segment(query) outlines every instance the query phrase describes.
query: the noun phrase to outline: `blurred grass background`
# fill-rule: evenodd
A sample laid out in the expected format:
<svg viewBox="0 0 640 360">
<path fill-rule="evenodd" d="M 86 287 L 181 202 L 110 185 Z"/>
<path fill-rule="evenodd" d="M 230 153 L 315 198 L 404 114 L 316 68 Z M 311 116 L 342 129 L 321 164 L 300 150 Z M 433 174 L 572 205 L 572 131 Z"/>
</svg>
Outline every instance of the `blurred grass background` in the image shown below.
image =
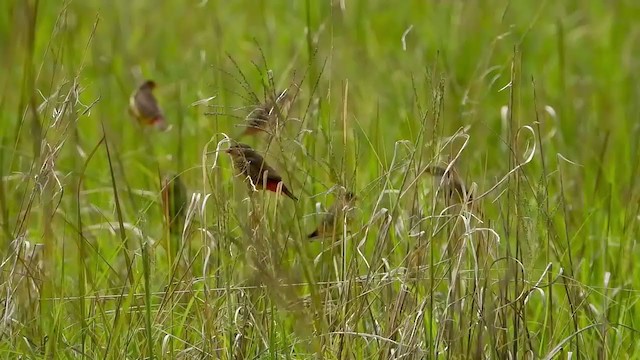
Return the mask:
<svg viewBox="0 0 640 360">
<path fill-rule="evenodd" d="M 186 1 L 182 2 L 9 0 L 0 3 L 0 117 L 2 133 L 0 204 L 2 231 L 0 351 L 4 357 L 57 358 L 381 358 L 621 358 L 636 354 L 640 272 L 635 266 L 639 205 L 638 169 L 640 6 L 633 1 L 402 1 Z M 287 87 L 298 95 L 281 134 L 248 139 L 281 173 L 301 202 L 262 193 L 248 195 L 225 154 L 212 151 L 224 147 L 224 134 L 235 138 L 248 111 L 268 94 Z M 358 194 L 356 213 L 345 241 L 308 242 L 306 237 L 340 185 Z M 173 129 L 163 133 L 139 127 L 127 114 L 128 96 L 147 77 L 160 84 L 155 93 Z M 161 203 L 161 179 L 168 173 L 178 173 L 188 190 L 185 231 L 176 237 L 169 232 Z M 473 207 L 449 205 L 425 166 L 452 162 L 468 186 L 477 189 Z"/>
</svg>

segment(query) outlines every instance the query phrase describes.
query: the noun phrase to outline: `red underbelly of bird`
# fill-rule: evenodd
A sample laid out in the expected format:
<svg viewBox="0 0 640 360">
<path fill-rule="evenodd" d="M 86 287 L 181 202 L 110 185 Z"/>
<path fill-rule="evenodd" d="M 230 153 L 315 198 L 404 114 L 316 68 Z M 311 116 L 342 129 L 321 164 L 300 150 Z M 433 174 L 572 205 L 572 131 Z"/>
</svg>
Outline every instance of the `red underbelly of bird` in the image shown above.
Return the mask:
<svg viewBox="0 0 640 360">
<path fill-rule="evenodd" d="M 280 183 L 281 182 L 271 181 L 267 181 L 266 188 L 268 190 L 273 192 L 277 192 L 277 188 Z"/>
</svg>

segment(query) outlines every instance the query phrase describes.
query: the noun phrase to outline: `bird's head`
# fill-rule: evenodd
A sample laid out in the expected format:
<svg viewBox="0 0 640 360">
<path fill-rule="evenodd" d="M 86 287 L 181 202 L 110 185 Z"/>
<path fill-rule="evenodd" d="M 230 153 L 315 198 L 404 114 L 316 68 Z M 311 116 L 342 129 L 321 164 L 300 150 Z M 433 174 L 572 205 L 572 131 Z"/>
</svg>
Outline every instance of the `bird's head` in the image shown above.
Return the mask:
<svg viewBox="0 0 640 360">
<path fill-rule="evenodd" d="M 156 86 L 156 85 L 155 81 L 151 80 L 147 80 L 139 87 L 142 89 L 147 89 L 151 90 L 155 88 Z"/>
<path fill-rule="evenodd" d="M 247 150 L 251 150 L 252 148 L 248 145 L 241 143 L 233 143 L 226 151 L 226 153 L 231 155 L 232 156 L 240 156 L 244 155 Z"/>
</svg>

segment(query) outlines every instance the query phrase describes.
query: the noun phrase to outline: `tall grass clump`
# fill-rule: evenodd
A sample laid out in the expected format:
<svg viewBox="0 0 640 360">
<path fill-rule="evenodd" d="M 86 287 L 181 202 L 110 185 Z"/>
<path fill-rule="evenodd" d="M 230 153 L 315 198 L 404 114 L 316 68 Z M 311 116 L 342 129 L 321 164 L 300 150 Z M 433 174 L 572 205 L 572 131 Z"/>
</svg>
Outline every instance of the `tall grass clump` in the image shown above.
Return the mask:
<svg viewBox="0 0 640 360">
<path fill-rule="evenodd" d="M 640 205 L 639 148 L 640 36 L 639 7 L 633 2 L 520 2 L 493 0 L 485 2 L 271 1 L 130 2 L 9 0 L 0 3 L 0 142 L 0 243 L 0 351 L 2 358 L 148 358 L 275 359 L 312 358 L 344 359 L 573 358 L 634 358 L 637 351 L 640 270 L 635 265 Z M 238 175 L 225 151 L 238 140 L 252 147 L 277 171 L 299 202 L 261 188 Z M 145 126 L 128 115 L 129 96 L 145 79 L 158 83 L 154 93 L 170 127 L 166 132 Z M 240 136 L 254 118 L 273 120 L 267 131 Z"/>
</svg>

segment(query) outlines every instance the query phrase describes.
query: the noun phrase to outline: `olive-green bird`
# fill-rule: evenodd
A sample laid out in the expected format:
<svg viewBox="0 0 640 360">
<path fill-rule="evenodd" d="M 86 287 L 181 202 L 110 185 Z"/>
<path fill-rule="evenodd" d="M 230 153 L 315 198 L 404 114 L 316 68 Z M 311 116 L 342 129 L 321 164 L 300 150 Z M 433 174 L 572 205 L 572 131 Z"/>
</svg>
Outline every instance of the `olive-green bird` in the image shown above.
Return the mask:
<svg viewBox="0 0 640 360">
<path fill-rule="evenodd" d="M 340 228 L 344 225 L 345 216 L 347 219 L 351 218 L 351 212 L 356 196 L 351 192 L 346 192 L 338 199 L 334 203 L 327 211 L 325 215 L 322 218 L 319 225 L 312 233 L 308 235 L 308 239 L 312 239 L 326 237 L 330 237 L 336 234 L 340 234 Z"/>
<path fill-rule="evenodd" d="M 285 89 L 274 99 L 269 99 L 266 103 L 259 105 L 246 117 L 245 122 L 246 129 L 244 131 L 240 136 L 240 138 L 246 135 L 254 135 L 263 132 L 272 132 L 277 126 L 278 122 L 283 121 L 288 111 L 292 104 L 293 100 L 292 96 Z"/>
<path fill-rule="evenodd" d="M 447 172 L 447 168 L 440 166 L 428 166 L 426 172 L 441 179 L 444 177 L 443 186 L 446 194 L 449 199 L 456 200 L 460 202 L 469 202 L 473 201 L 473 195 L 469 191 L 455 169 L 453 167 Z M 457 199 L 453 197 L 457 195 Z"/>
</svg>

